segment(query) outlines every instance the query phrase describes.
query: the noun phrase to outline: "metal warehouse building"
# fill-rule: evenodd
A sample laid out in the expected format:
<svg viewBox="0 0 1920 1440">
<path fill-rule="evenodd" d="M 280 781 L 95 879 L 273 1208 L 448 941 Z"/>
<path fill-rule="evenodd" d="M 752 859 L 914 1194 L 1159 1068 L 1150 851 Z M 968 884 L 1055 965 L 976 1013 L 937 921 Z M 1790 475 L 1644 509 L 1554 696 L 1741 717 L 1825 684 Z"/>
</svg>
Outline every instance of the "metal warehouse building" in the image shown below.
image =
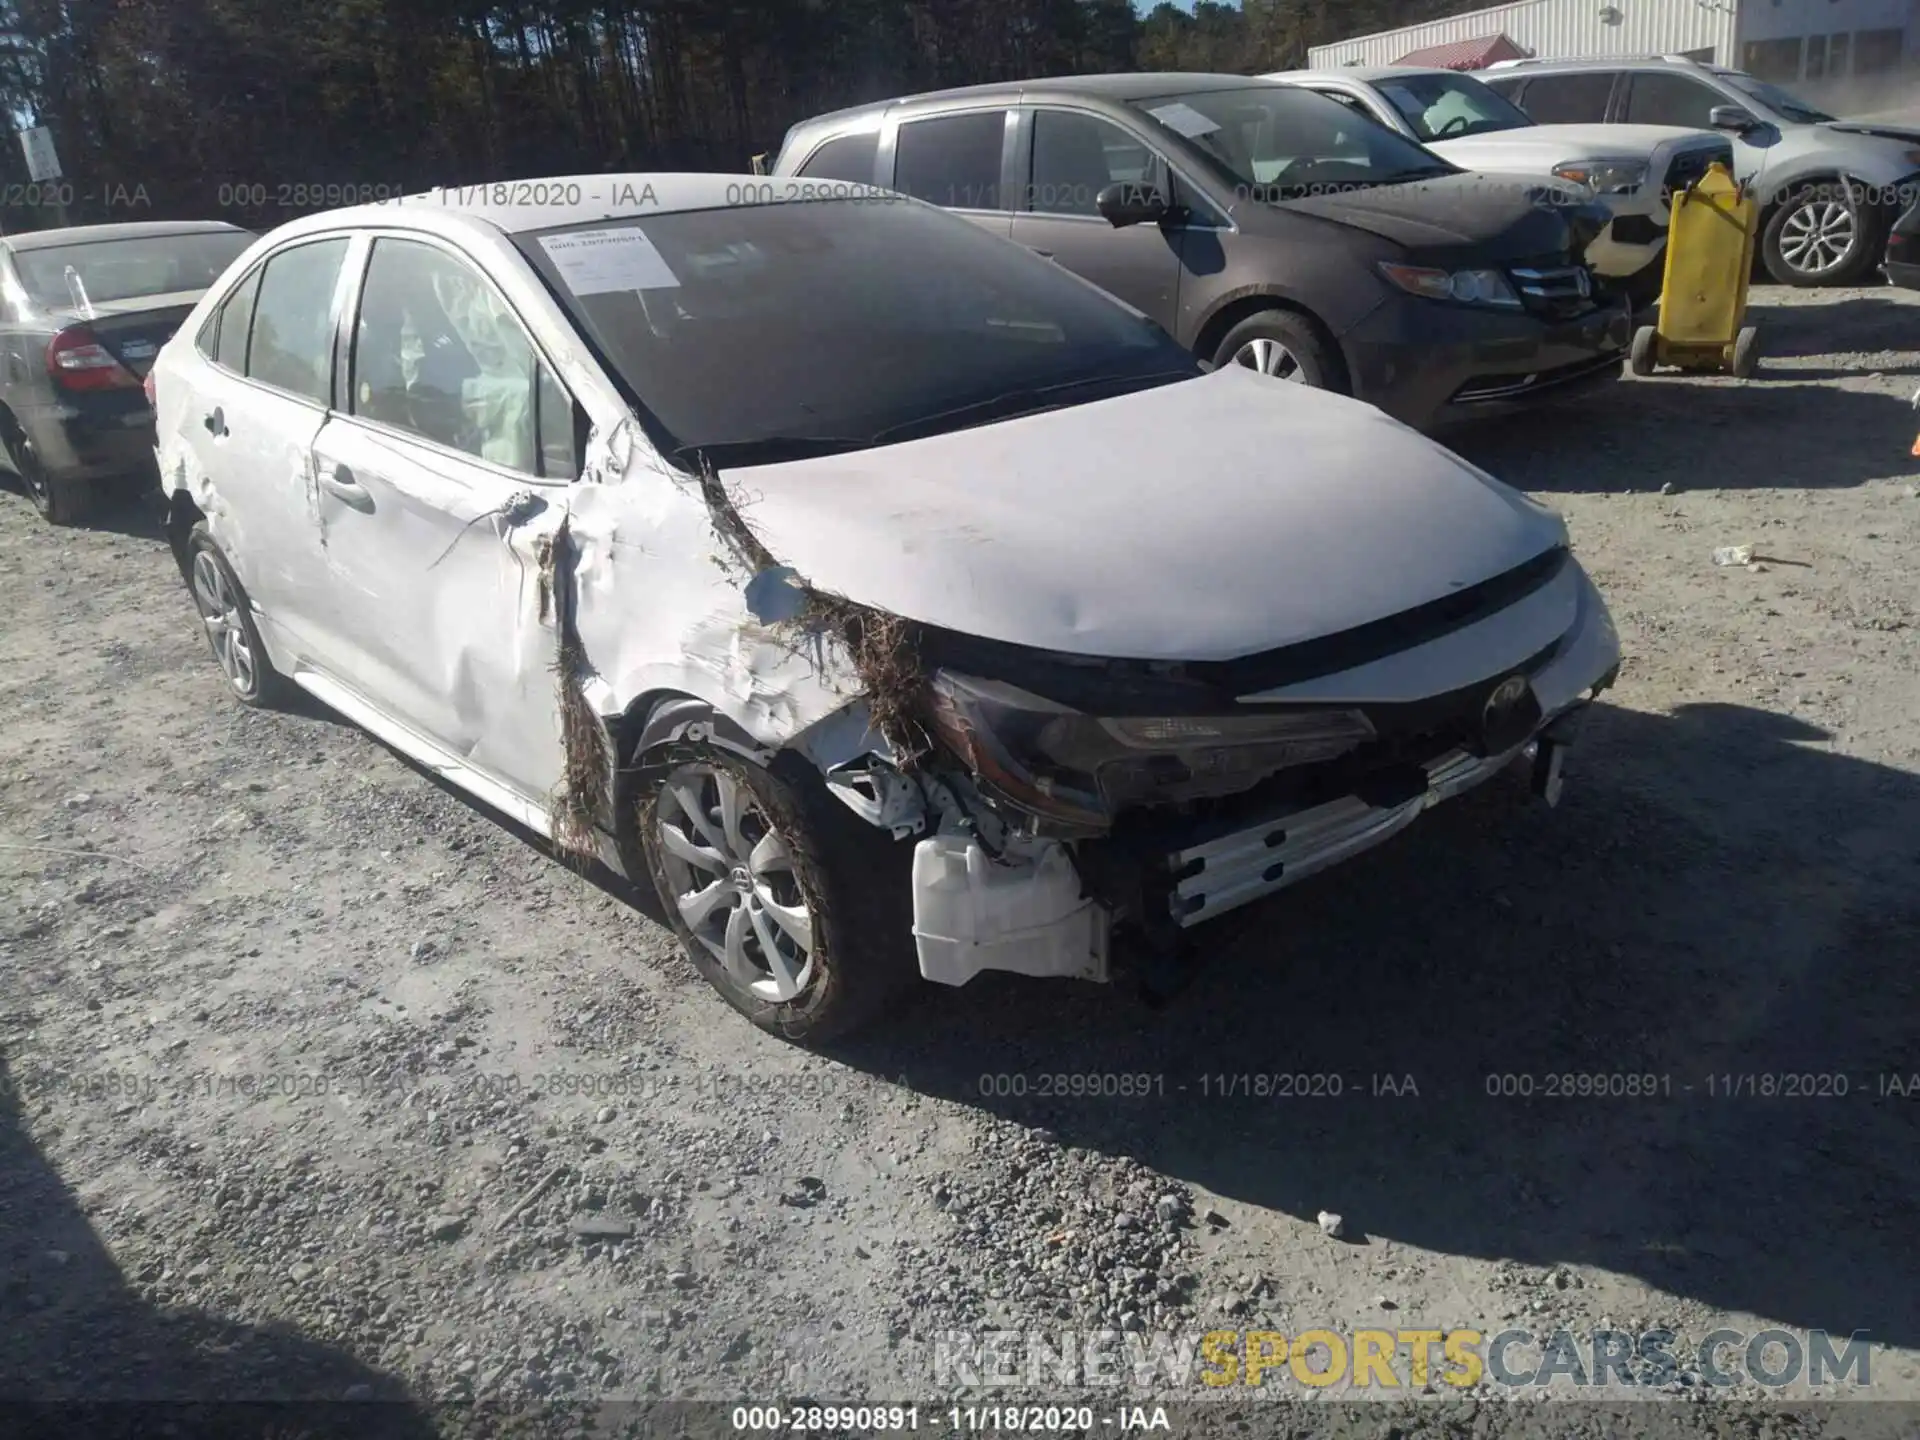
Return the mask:
<svg viewBox="0 0 1920 1440">
<path fill-rule="evenodd" d="M 1524 0 L 1312 49 L 1309 63 L 1313 68 L 1404 63 L 1474 69 L 1517 54 L 1547 59 L 1608 55 L 1685 54 L 1699 60 L 1739 68 L 1776 82 L 1845 82 L 1857 77 L 1879 77 L 1900 69 L 1920 48 L 1920 4 L 1915 0 Z"/>
</svg>

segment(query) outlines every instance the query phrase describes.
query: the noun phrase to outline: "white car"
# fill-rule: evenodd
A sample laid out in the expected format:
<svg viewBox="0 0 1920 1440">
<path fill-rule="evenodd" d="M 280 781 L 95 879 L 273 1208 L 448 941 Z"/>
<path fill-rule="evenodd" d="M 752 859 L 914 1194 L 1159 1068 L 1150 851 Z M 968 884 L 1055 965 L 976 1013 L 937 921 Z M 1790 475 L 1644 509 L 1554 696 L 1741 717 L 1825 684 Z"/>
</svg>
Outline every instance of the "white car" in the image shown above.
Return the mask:
<svg viewBox="0 0 1920 1440">
<path fill-rule="evenodd" d="M 1557 181 L 1596 197 L 1613 216 L 1605 232 L 1587 248 L 1586 258 L 1599 275 L 1627 283 L 1636 303 L 1650 303 L 1660 293 L 1671 193 L 1698 180 L 1715 160 L 1733 168 L 1733 142 L 1712 130 L 1648 124 L 1537 124 L 1521 109 L 1474 76 L 1441 69 L 1355 66 L 1332 70 L 1281 72 L 1263 78 L 1308 88 L 1350 105 L 1466 170 L 1530 182 Z"/>
<path fill-rule="evenodd" d="M 688 954 L 727 1000 L 774 1033 L 820 1041 L 874 1015 L 918 975 L 956 985 L 983 969 L 1107 980 L 1115 927 L 1173 954 L 1191 927 L 1380 842 L 1439 800 L 1524 763 L 1551 799 L 1582 707 L 1618 674 L 1616 631 L 1556 515 L 1366 404 L 1232 367 L 1211 374 L 1152 323 L 1057 266 L 934 207 L 865 185 L 680 174 L 578 177 L 440 193 L 300 218 L 258 241 L 205 297 L 156 361 L 159 460 L 177 553 L 216 657 L 239 700 L 266 705 L 299 687 L 567 852 L 651 878 Z"/>
</svg>

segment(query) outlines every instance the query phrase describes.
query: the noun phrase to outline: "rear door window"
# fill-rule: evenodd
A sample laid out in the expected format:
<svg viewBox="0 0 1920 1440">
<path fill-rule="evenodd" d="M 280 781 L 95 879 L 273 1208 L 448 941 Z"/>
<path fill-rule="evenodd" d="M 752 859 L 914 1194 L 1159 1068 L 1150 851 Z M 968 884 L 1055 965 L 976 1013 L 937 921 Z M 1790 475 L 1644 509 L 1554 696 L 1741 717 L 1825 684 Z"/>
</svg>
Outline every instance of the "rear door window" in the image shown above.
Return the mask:
<svg viewBox="0 0 1920 1440">
<path fill-rule="evenodd" d="M 298 245 L 275 255 L 265 263 L 254 307 L 246 371 L 248 377 L 324 405 L 330 403 L 333 360 L 333 300 L 337 281 L 350 241 L 343 237 Z"/>
<path fill-rule="evenodd" d="M 878 138 L 877 131 L 836 137 L 817 148 L 797 172 L 801 177 L 871 184 L 875 179 Z"/>
<path fill-rule="evenodd" d="M 1538 124 L 1579 123 L 1599 123 L 1607 120 L 1609 100 L 1614 87 L 1615 72 L 1581 72 L 1575 73 L 1533 76 L 1520 101 L 1529 116 Z"/>
<path fill-rule="evenodd" d="M 1625 120 L 1632 123 L 1705 129 L 1710 127 L 1711 110 L 1717 105 L 1727 103 L 1718 92 L 1687 75 L 1646 70 L 1632 75 Z"/>
<path fill-rule="evenodd" d="M 899 125 L 895 145 L 895 174 L 893 188 L 919 199 L 948 208 L 1002 210 L 1000 186 L 1007 111 L 998 109 L 908 121 Z"/>
</svg>

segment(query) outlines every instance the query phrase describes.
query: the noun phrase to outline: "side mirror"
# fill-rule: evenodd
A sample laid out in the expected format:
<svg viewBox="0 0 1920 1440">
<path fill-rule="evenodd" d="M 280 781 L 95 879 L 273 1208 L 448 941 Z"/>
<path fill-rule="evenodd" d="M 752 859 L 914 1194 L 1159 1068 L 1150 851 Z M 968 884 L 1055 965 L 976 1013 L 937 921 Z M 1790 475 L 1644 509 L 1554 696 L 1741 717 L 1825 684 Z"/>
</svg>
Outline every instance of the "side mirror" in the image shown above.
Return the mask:
<svg viewBox="0 0 1920 1440">
<path fill-rule="evenodd" d="M 1709 123 L 1712 128 L 1737 133 L 1745 133 L 1758 127 L 1759 122 L 1753 113 L 1740 105 L 1716 105 L 1710 110 Z"/>
<path fill-rule="evenodd" d="M 1157 223 L 1168 214 L 1169 205 L 1165 196 L 1155 188 L 1139 182 L 1118 182 L 1103 188 L 1096 197 L 1096 209 L 1115 229 L 1145 223 Z"/>
</svg>

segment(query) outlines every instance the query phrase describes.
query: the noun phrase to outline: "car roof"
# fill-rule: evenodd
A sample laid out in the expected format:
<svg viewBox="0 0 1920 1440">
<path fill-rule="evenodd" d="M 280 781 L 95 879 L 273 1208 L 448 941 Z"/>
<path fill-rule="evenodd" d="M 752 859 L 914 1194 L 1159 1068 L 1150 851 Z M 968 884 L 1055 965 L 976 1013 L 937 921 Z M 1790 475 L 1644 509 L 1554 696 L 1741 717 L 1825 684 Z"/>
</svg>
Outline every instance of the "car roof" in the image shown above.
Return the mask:
<svg viewBox="0 0 1920 1440">
<path fill-rule="evenodd" d="M 1503 77 L 1518 77 L 1557 71 L 1661 69 L 1702 73 L 1722 78 L 1744 74 L 1739 69 L 1672 56 L 1644 55 L 1607 56 L 1602 55 L 1541 60 L 1526 59 L 1514 62 L 1501 62 L 1488 68 L 1485 74 Z"/>
<path fill-rule="evenodd" d="M 1435 67 L 1413 66 L 1373 66 L 1359 65 L 1333 68 L 1309 69 L 1270 73 L 1259 78 L 1288 82 L 1311 80 L 1335 81 L 1344 79 L 1368 83 L 1401 77 L 1424 76 L 1449 76 L 1479 80 L 1481 76 Z"/>
<path fill-rule="evenodd" d="M 772 185 L 768 178 L 749 174 L 684 172 L 603 173 L 439 187 L 429 191 L 302 216 L 272 233 L 277 237 L 340 228 L 390 226 L 447 234 L 469 231 L 476 226 L 514 235 L 574 225 L 742 205 Z M 835 181 L 832 192 L 840 197 L 848 193 L 847 185 Z M 884 195 L 877 187 L 853 187 Z"/>
<path fill-rule="evenodd" d="M 177 222 L 126 222 L 22 232 L 0 237 L 0 245 L 14 252 L 28 251 L 56 246 L 173 235 L 205 233 L 247 233 L 239 227 L 221 221 L 181 221 Z"/>
<path fill-rule="evenodd" d="M 1133 72 L 1035 78 L 1021 81 L 994 82 L 932 91 L 903 94 L 814 116 L 795 127 L 807 129 L 882 113 L 897 105 L 975 100 L 1037 101 L 1092 98 L 1123 102 L 1173 94 L 1238 89 L 1261 83 L 1263 77 L 1223 73 L 1189 72 Z"/>
</svg>

